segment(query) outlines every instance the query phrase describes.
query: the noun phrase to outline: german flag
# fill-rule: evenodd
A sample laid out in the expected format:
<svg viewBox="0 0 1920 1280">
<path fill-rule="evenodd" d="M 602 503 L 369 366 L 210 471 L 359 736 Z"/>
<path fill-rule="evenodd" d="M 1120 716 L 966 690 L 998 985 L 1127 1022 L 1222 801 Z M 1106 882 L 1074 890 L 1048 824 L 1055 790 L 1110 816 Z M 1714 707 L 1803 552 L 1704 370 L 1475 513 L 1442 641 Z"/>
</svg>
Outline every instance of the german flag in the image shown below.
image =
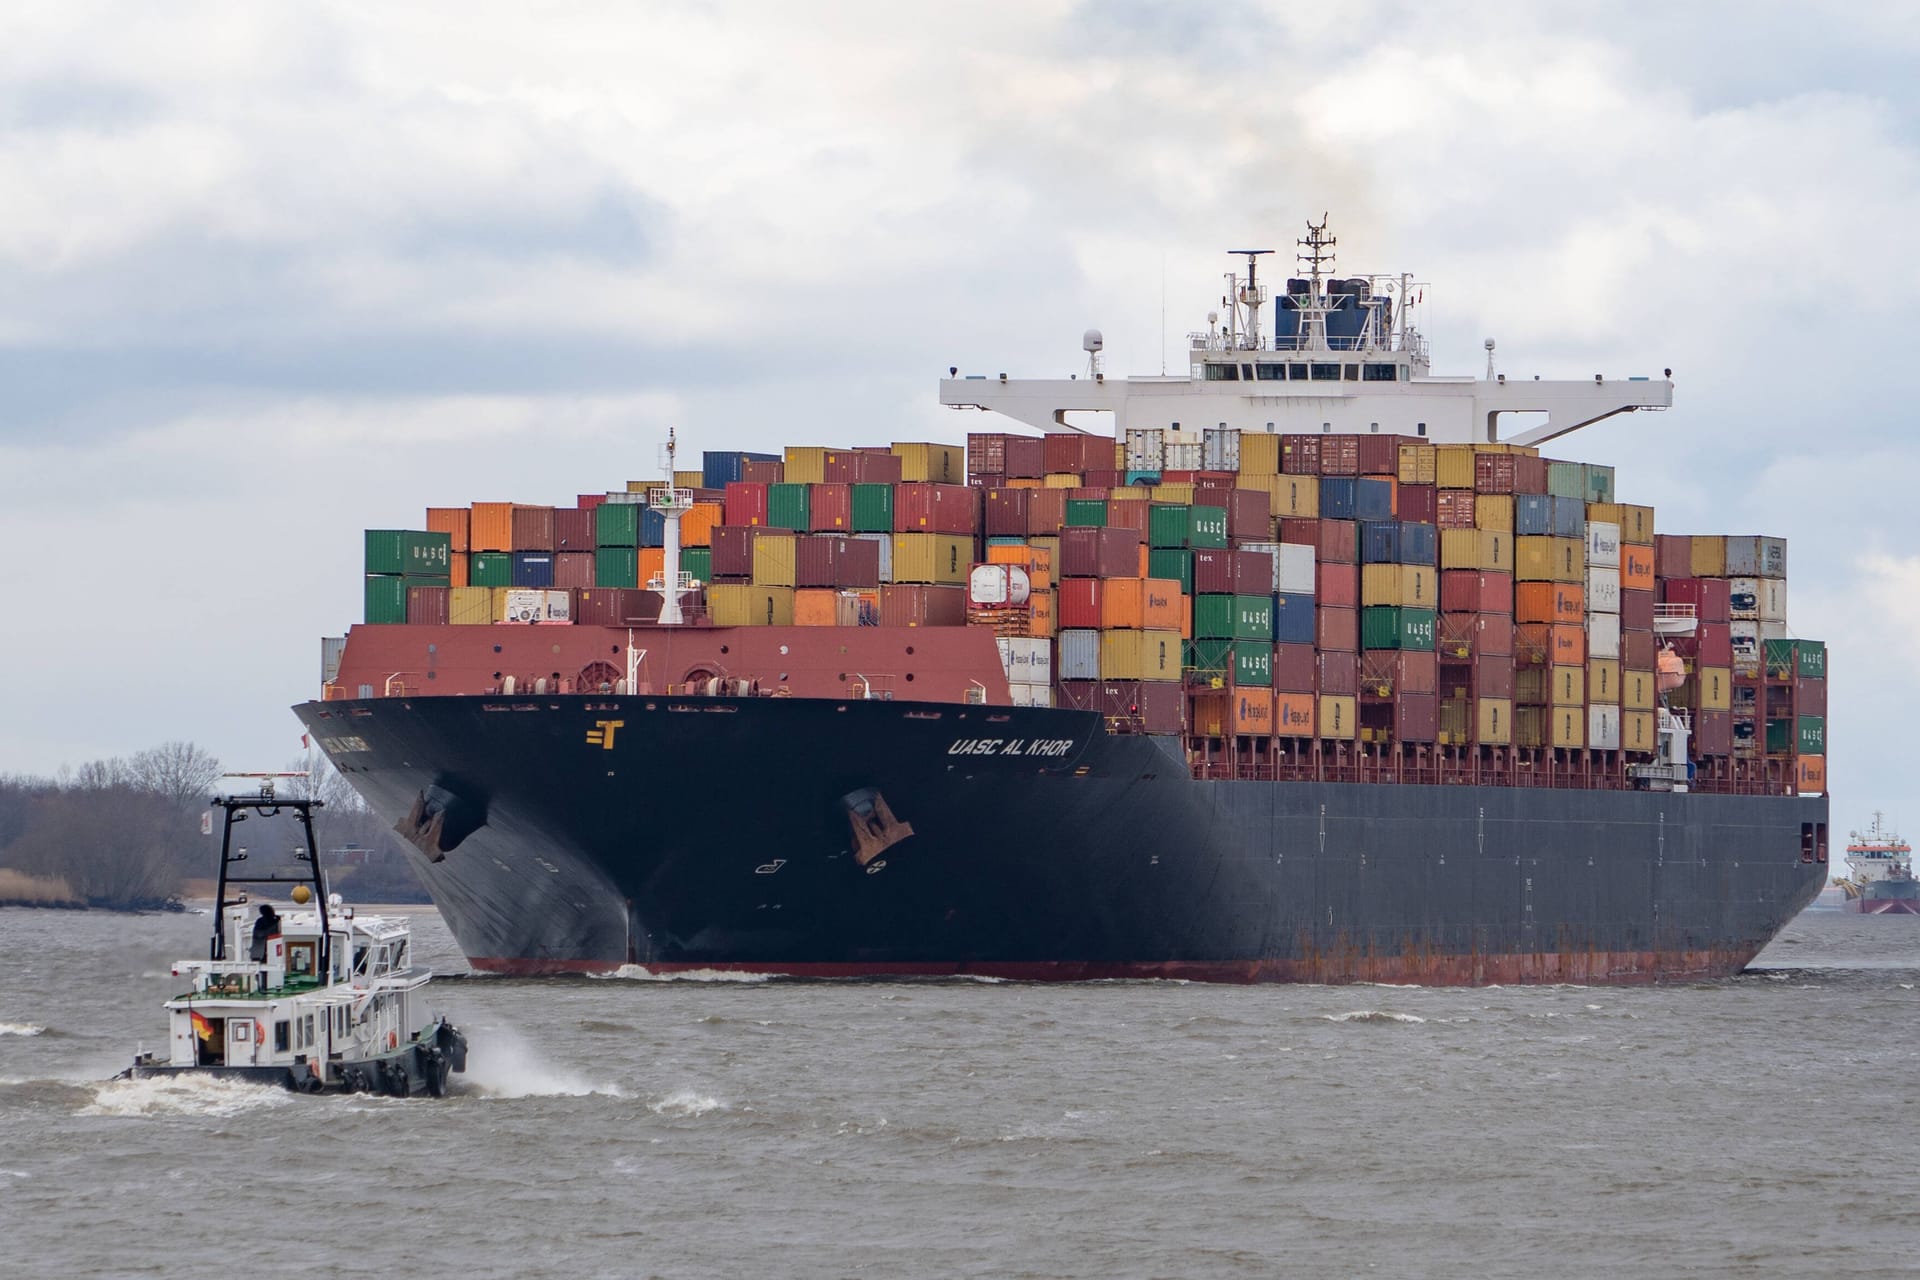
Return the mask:
<svg viewBox="0 0 1920 1280">
<path fill-rule="evenodd" d="M 202 1040 L 211 1039 L 214 1030 L 209 1020 L 196 1010 L 190 1010 L 190 1017 L 195 1036 Z"/>
</svg>

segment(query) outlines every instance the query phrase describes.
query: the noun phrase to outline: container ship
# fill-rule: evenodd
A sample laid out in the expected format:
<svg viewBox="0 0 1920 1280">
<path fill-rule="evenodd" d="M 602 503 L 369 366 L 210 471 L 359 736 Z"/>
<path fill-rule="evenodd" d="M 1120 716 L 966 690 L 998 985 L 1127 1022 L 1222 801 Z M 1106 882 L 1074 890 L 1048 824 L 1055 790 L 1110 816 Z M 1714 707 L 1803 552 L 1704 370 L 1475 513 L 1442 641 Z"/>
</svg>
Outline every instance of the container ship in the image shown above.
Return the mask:
<svg viewBox="0 0 1920 1280">
<path fill-rule="evenodd" d="M 1877 810 L 1867 832 L 1850 831 L 1844 859 L 1849 875 L 1836 881 L 1845 895 L 1843 910 L 1866 914 L 1920 914 L 1920 881 L 1913 875 L 1911 846 L 1885 823 L 1883 814 Z"/>
<path fill-rule="evenodd" d="M 958 441 L 703 452 L 700 465 L 551 503 L 494 500 L 427 509 L 419 528 L 366 532 L 365 622 L 322 642 L 322 696 L 295 709 L 334 765 L 397 831 L 474 968 L 507 973 L 740 970 L 780 975 L 1432 983 L 1639 982 L 1737 972 L 1826 881 L 1826 646 L 1787 630 L 1785 542 L 1772 537 L 1656 533 L 1654 509 L 1624 501 L 1612 468 L 1543 455 L 1542 446 L 1616 413 L 1669 408 L 1672 377 L 1510 381 L 1489 366 L 1484 378 L 1433 375 L 1408 276 L 1338 276 L 1324 221 L 1299 242 L 1300 272 L 1271 297 L 1248 250 L 1176 376 L 1108 377 L 1092 330 L 1079 373 L 1055 380 L 947 372 L 940 401 L 1000 419 Z"/>
</svg>

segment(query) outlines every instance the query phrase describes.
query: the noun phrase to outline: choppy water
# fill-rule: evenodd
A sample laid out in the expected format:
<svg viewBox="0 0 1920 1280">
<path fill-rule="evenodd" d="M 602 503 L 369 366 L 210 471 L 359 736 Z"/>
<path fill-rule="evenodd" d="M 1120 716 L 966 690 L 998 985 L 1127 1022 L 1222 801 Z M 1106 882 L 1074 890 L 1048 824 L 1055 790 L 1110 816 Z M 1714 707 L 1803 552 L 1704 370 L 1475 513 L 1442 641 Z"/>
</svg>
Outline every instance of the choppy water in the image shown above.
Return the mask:
<svg viewBox="0 0 1920 1280">
<path fill-rule="evenodd" d="M 471 1033 L 474 1069 L 447 1102 L 295 1097 L 270 1088 L 207 1082 L 100 1083 L 159 1031 L 171 959 L 203 954 L 207 918 L 0 910 L 0 1274 L 39 1277 L 218 1275 L 706 1276 L 1225 1276 L 1912 1275 L 1920 1250 L 1913 1182 L 1920 1146 L 1920 919 L 1808 914 L 1745 977 L 1659 989 L 1234 988 L 1152 983 L 1056 987 L 1011 984 L 467 979 L 443 984 L 438 1003 Z M 443 971 L 463 968 L 437 916 L 419 917 L 417 946 Z"/>
</svg>

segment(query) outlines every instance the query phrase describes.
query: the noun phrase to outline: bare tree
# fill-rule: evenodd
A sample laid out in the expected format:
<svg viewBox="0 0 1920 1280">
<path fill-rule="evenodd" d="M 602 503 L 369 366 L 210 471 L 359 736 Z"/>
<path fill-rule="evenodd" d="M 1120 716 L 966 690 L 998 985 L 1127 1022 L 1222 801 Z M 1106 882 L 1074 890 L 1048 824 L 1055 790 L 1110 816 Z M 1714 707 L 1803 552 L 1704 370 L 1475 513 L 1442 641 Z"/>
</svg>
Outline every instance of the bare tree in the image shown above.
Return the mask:
<svg viewBox="0 0 1920 1280">
<path fill-rule="evenodd" d="M 205 802 L 222 771 L 219 759 L 193 743 L 175 740 L 138 753 L 127 762 L 135 785 L 182 808 L 198 808 Z"/>
<path fill-rule="evenodd" d="M 63 881 L 76 897 L 92 905 L 134 909 L 157 907 L 180 888 L 180 879 L 171 844 L 182 819 L 177 810 L 155 795 L 124 787 L 82 790 L 73 788 L 39 797 L 31 827 L 0 851 L 0 864 L 36 877 Z"/>
<path fill-rule="evenodd" d="M 123 786 L 139 786 L 131 762 L 123 757 L 110 757 L 89 762 L 81 766 L 62 785 L 81 790 L 97 790 Z"/>
</svg>

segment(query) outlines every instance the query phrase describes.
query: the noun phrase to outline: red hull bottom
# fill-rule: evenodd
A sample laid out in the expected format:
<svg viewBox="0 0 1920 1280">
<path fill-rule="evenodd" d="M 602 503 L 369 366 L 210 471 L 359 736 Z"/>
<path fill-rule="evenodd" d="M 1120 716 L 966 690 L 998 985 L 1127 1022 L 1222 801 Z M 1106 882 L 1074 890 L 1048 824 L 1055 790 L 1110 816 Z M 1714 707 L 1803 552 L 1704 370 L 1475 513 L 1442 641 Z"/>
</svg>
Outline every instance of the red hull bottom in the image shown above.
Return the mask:
<svg viewBox="0 0 1920 1280">
<path fill-rule="evenodd" d="M 1852 899 L 1844 904 L 1844 909 L 1851 912 L 1863 914 L 1893 914 L 1920 915 L 1920 900 L 1908 899 Z"/>
<path fill-rule="evenodd" d="M 1630 985 L 1727 977 L 1743 969 L 1754 953 L 1744 949 L 1673 952 L 1589 953 L 1562 955 L 1340 957 L 1309 960 L 1124 962 L 670 962 L 637 966 L 653 975 L 720 972 L 825 980 L 844 979 L 963 977 L 1039 982 L 1078 982 L 1104 980 L 1166 980 L 1242 984 L 1267 983 L 1327 984 L 1367 983 L 1434 986 L 1573 984 Z M 623 966 L 607 962 L 522 958 L 476 957 L 470 963 L 481 972 L 511 976 L 618 972 Z"/>
</svg>

